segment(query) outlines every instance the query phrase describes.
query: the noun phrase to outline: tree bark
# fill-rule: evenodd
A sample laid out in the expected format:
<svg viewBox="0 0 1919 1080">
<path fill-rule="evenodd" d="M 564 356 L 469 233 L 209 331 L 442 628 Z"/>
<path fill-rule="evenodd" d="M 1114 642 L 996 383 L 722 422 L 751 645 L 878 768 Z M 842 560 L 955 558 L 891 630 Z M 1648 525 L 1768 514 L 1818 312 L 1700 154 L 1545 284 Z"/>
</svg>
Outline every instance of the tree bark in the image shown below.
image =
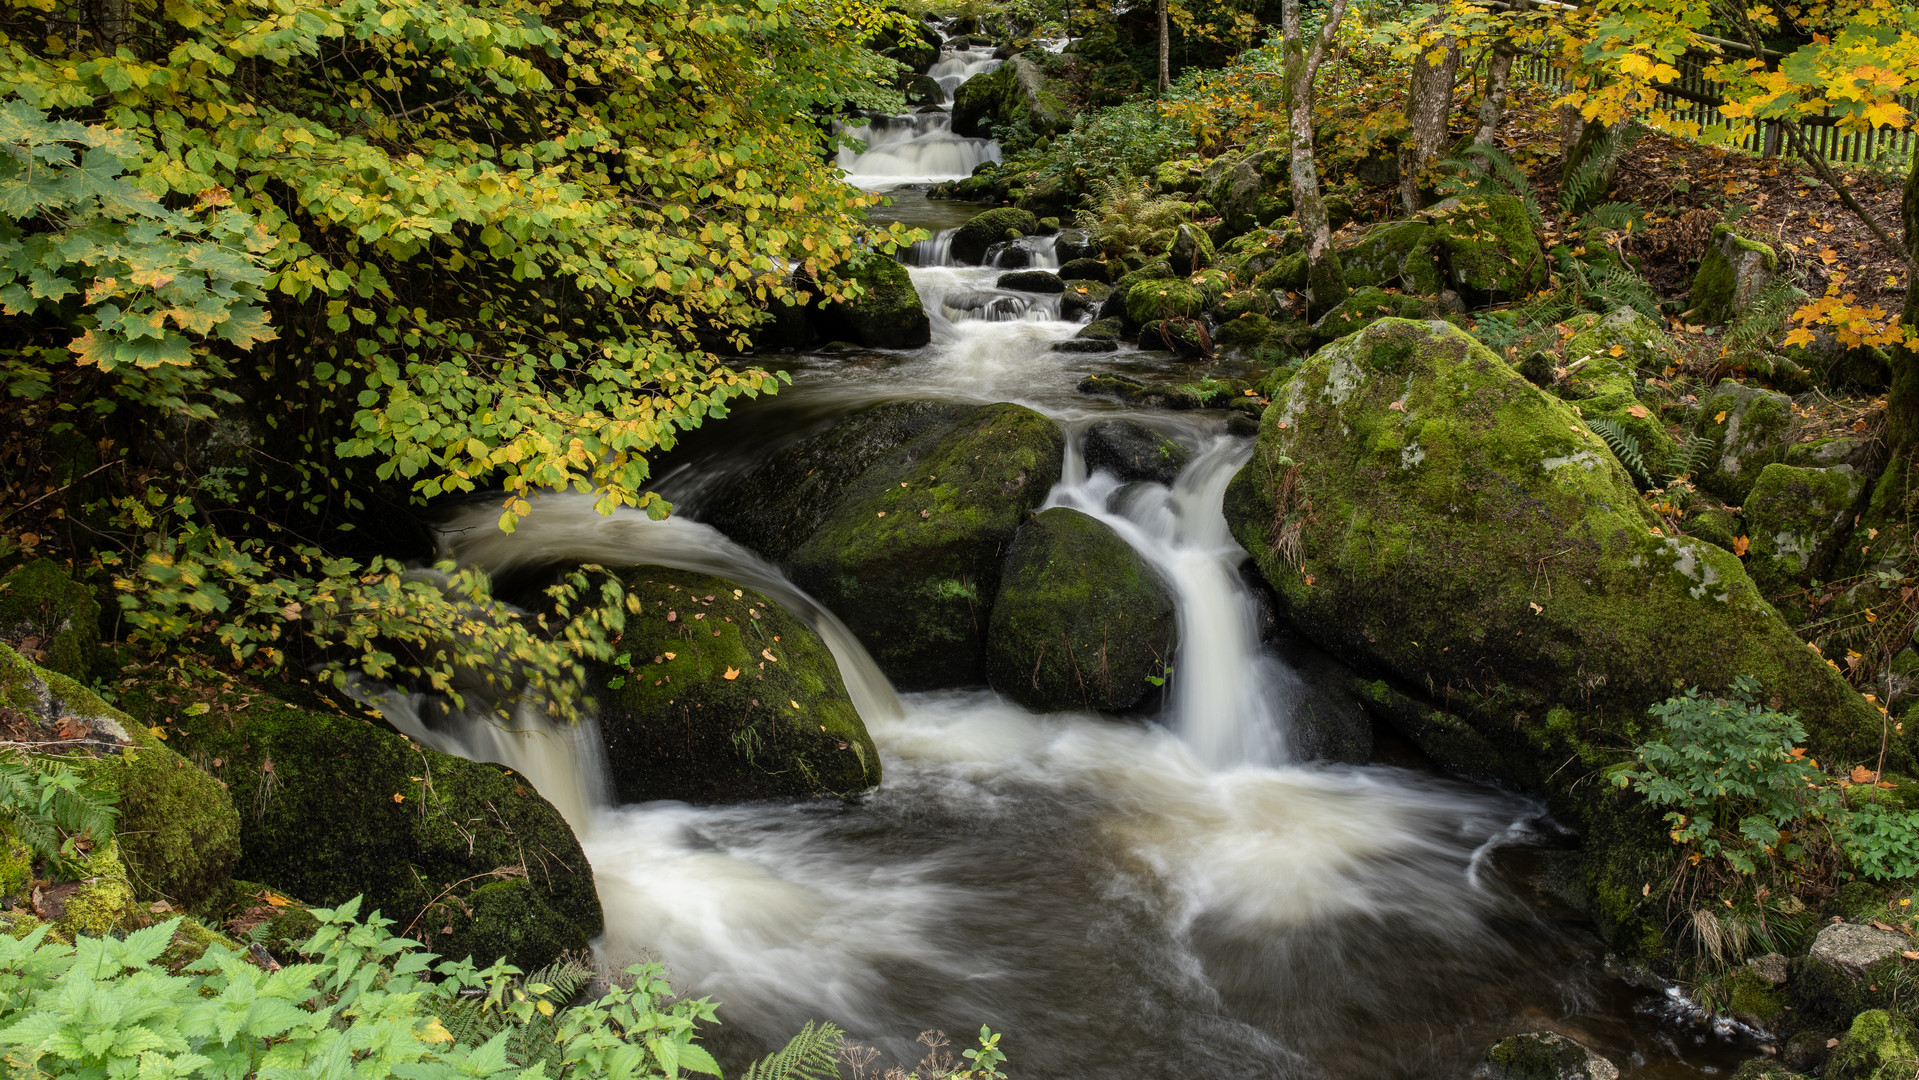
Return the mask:
<svg viewBox="0 0 1919 1080">
<path fill-rule="evenodd" d="M 1400 192 L 1403 209 L 1409 214 L 1418 211 L 1424 203 L 1421 179 L 1436 159 L 1449 127 L 1452 91 L 1460 60 L 1460 51 L 1449 38 L 1439 63 L 1431 63 L 1425 50 L 1415 58 L 1411 72 L 1406 115 L 1411 130 L 1400 151 Z"/>
<path fill-rule="evenodd" d="M 1313 126 L 1314 85 L 1318 68 L 1329 50 L 1348 0 L 1331 0 L 1319 35 L 1308 50 L 1300 22 L 1300 0 L 1282 0 L 1282 34 L 1284 40 L 1290 140 L 1290 180 L 1296 219 L 1307 241 L 1308 279 L 1306 294 L 1309 314 L 1316 315 L 1339 304 L 1346 294 L 1341 265 L 1331 243 L 1329 223 L 1317 173 Z"/>
<path fill-rule="evenodd" d="M 1163 95 L 1170 89 L 1170 41 L 1169 18 L 1169 0 L 1158 0 L 1157 12 L 1158 16 L 1158 92 Z"/>
<path fill-rule="evenodd" d="M 1905 342 L 1892 348 L 1893 378 L 1888 397 L 1888 421 L 1885 440 L 1896 451 L 1905 451 L 1919 444 L 1919 349 Z M 1904 186 L 1901 207 L 1904 248 L 1908 263 L 1906 296 L 1900 324 L 1910 335 L 1919 333 L 1919 273 L 1912 268 L 1919 265 L 1919 155 L 1915 155 Z"/>
<path fill-rule="evenodd" d="M 1473 144 L 1493 146 L 1497 128 L 1502 119 L 1510 85 L 1511 68 L 1519 50 L 1511 34 L 1502 36 L 1494 46 L 1489 65 L 1487 90 L 1478 107 Z M 1530 0 L 1513 0 L 1511 11 L 1513 18 L 1521 15 L 1530 7 Z"/>
</svg>

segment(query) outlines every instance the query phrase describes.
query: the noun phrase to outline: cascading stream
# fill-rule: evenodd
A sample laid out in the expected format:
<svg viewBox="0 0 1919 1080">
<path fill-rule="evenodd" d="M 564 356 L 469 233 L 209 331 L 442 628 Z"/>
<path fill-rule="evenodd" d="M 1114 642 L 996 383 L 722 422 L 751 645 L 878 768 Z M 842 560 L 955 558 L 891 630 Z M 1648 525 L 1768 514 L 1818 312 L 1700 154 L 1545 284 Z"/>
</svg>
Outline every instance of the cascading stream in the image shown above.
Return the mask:
<svg viewBox="0 0 1919 1080">
<path fill-rule="evenodd" d="M 993 71 L 1001 62 L 986 51 L 947 47 L 927 74 L 939 84 L 946 98 L 938 107 L 927 107 L 916 113 L 869 117 L 864 124 L 849 125 L 844 132 L 866 143 L 863 151 L 842 148 L 836 161 L 851 183 L 863 188 L 881 189 L 910 184 L 926 184 L 966 178 L 982 163 L 1001 161 L 999 145 L 995 140 L 963 137 L 952 131 L 952 104 L 955 91 L 967 79 Z"/>
</svg>

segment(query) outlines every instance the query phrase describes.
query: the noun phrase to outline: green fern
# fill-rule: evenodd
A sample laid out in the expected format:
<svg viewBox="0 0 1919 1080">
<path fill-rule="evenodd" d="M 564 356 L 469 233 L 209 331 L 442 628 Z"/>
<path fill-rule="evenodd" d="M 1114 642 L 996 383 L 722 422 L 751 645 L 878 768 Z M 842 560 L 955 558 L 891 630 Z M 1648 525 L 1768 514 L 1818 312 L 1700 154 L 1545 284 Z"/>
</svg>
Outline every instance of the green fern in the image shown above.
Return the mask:
<svg viewBox="0 0 1919 1080">
<path fill-rule="evenodd" d="M 84 836 L 102 840 L 112 835 L 117 817 L 117 794 L 106 781 L 79 773 L 67 761 L 12 751 L 0 755 L 0 816 L 38 859 L 44 859 L 71 878 L 84 872 L 71 839 Z"/>
<path fill-rule="evenodd" d="M 1707 464 L 1716 445 L 1715 440 L 1692 432 L 1687 438 L 1671 461 L 1670 465 L 1671 479 L 1676 480 L 1689 477 Z"/>
<path fill-rule="evenodd" d="M 1780 361 L 1771 351 L 1785 332 L 1792 313 L 1799 305 L 1805 295 L 1788 281 L 1775 280 L 1735 316 L 1722 335 L 1724 360 L 1732 367 L 1772 371 Z"/>
<path fill-rule="evenodd" d="M 1560 189 L 1559 202 L 1563 211 L 1571 213 L 1603 193 L 1607 178 L 1618 160 L 1638 139 L 1643 129 L 1635 122 L 1611 129 L 1594 143 L 1586 155 L 1566 178 Z"/>
<path fill-rule="evenodd" d="M 1608 312 L 1624 307 L 1630 307 L 1656 322 L 1662 321 L 1661 302 L 1656 291 L 1648 281 L 1629 266 L 1615 263 L 1603 263 L 1582 270 L 1585 298 L 1601 311 Z"/>
<path fill-rule="evenodd" d="M 1617 421 L 1603 417 L 1587 419 L 1587 426 L 1603 440 L 1641 488 L 1650 488 L 1654 486 L 1651 473 L 1644 459 L 1637 439 L 1623 428 Z"/>
<path fill-rule="evenodd" d="M 577 996 L 595 974 L 594 969 L 578 961 L 566 958 L 517 980 L 510 991 L 526 995 L 539 1006 L 532 1010 L 520 1009 L 520 1016 L 502 1006 L 506 993 L 454 999 L 439 1010 L 439 1019 L 457 1043 L 478 1047 L 503 1032 L 508 1032 L 505 1048 L 506 1059 L 522 1070 L 544 1063 L 548 1076 L 562 1075 L 562 1043 L 558 1040 L 563 1022 L 561 1008 Z"/>
<path fill-rule="evenodd" d="M 1506 154 L 1495 147 L 1482 143 L 1475 143 L 1461 151 L 1461 157 L 1448 159 L 1439 163 L 1438 169 L 1457 174 L 1455 178 L 1442 184 L 1442 190 L 1448 195 L 1475 195 L 1510 194 L 1521 200 L 1536 231 L 1544 231 L 1544 222 L 1536 191 L 1530 179 Z"/>
<path fill-rule="evenodd" d="M 750 1065 L 740 1076 L 740 1080 L 839 1080 L 840 1074 L 837 1057 L 844 1035 L 841 1029 L 830 1023 L 815 1024 L 809 1021 L 784 1048 Z"/>
<path fill-rule="evenodd" d="M 1590 208 L 1580 219 L 1580 232 L 1597 229 L 1612 231 L 1625 231 L 1636 230 L 1643 226 L 1644 210 L 1631 202 L 1609 201 Z"/>
</svg>

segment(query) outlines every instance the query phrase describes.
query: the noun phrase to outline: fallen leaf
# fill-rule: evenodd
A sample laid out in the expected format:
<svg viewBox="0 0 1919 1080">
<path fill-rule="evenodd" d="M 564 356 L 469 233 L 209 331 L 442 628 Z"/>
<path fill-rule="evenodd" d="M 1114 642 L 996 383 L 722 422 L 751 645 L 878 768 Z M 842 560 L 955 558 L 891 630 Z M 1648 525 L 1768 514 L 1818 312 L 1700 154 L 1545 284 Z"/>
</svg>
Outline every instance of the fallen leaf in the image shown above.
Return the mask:
<svg viewBox="0 0 1919 1080">
<path fill-rule="evenodd" d="M 1543 613 L 1543 607 L 1535 602 L 1529 602 L 1529 606 L 1535 615 Z"/>
<path fill-rule="evenodd" d="M 396 804 L 402 803 L 404 801 L 404 797 L 401 793 L 396 793 L 391 797 Z"/>
<path fill-rule="evenodd" d="M 149 732 L 158 739 L 165 740 L 169 737 L 167 733 L 161 726 L 153 725 L 148 728 Z"/>
<path fill-rule="evenodd" d="M 723 674 L 722 678 L 729 681 L 737 679 L 741 671 L 736 668 L 728 667 Z"/>
<path fill-rule="evenodd" d="M 778 659 L 775 655 L 770 652 L 770 649 L 763 649 L 761 655 L 765 660 L 777 663 Z"/>
<path fill-rule="evenodd" d="M 1743 535 L 1736 538 L 1733 543 L 1733 553 L 1737 556 L 1742 556 L 1746 555 L 1749 548 L 1750 541 L 1749 537 Z"/>
<path fill-rule="evenodd" d="M 798 702 L 793 700 L 789 700 L 789 705 L 796 710 L 800 710 L 800 706 Z"/>
<path fill-rule="evenodd" d="M 1392 402 L 1388 406 L 1389 410 L 1405 412 L 1403 400 L 1397 400 Z"/>
<path fill-rule="evenodd" d="M 677 654 L 673 652 L 667 652 L 663 654 L 666 660 L 672 660 L 676 659 Z"/>
<path fill-rule="evenodd" d="M 1878 778 L 1878 773 L 1861 765 L 1853 767 L 1849 774 L 1852 782 L 1856 784 L 1866 784 L 1876 782 Z"/>
<path fill-rule="evenodd" d="M 1638 418 L 1647 418 L 1651 415 L 1647 406 L 1635 404 L 1626 410 L 1629 415 Z"/>
<path fill-rule="evenodd" d="M 666 619 L 669 623 L 677 621 L 677 611 L 668 611 Z"/>
<path fill-rule="evenodd" d="M 1723 410 L 1714 416 L 1714 423 L 1723 423 L 1726 417 L 1727 412 Z"/>
</svg>

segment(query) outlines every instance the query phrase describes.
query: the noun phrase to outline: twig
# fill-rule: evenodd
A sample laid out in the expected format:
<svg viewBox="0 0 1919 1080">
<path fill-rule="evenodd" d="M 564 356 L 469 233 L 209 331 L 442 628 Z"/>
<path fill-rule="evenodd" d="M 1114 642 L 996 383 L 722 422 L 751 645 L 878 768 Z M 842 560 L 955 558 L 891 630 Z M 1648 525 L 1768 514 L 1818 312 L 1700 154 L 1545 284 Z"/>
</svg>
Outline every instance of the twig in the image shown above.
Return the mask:
<svg viewBox="0 0 1919 1080">
<path fill-rule="evenodd" d="M 7 520 L 44 500 L 67 490 L 82 480 L 113 466 L 123 463 L 123 459 L 117 459 L 100 466 L 58 488 L 44 493 L 40 496 L 7 513 L 0 521 Z"/>
</svg>

